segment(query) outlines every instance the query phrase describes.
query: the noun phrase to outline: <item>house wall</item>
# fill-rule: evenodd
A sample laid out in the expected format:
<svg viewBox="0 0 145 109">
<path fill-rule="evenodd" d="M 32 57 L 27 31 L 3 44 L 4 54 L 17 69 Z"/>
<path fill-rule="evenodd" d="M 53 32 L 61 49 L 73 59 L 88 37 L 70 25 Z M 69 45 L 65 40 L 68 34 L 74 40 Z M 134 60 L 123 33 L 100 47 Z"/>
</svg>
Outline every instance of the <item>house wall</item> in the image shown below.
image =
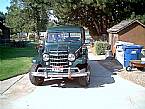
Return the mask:
<svg viewBox="0 0 145 109">
<path fill-rule="evenodd" d="M 145 27 L 144 27 L 138 23 L 135 23 L 131 25 L 126 28 L 120 32 L 119 31 L 118 37 L 119 35 L 118 40 L 123 41 L 131 42 L 136 44 L 143 45 L 145 49 Z"/>
<path fill-rule="evenodd" d="M 112 37 L 113 37 L 111 32 L 110 34 L 109 32 L 109 44 L 112 45 Z"/>
</svg>

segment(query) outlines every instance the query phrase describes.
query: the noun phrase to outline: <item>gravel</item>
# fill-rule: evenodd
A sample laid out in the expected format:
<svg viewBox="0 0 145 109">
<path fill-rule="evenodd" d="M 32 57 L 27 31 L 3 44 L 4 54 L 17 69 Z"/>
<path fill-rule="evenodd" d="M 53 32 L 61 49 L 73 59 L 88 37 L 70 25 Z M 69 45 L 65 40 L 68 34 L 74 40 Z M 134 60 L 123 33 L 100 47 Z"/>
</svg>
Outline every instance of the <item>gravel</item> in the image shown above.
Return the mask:
<svg viewBox="0 0 145 109">
<path fill-rule="evenodd" d="M 122 67 L 117 60 L 116 60 L 112 58 L 113 59 L 107 59 L 98 61 L 101 65 L 110 71 L 114 74 L 116 74 L 127 80 L 131 81 L 135 83 L 144 87 L 145 87 L 145 69 L 144 71 L 140 71 L 135 68 L 133 68 L 131 72 L 128 72 L 124 69 Z"/>
</svg>

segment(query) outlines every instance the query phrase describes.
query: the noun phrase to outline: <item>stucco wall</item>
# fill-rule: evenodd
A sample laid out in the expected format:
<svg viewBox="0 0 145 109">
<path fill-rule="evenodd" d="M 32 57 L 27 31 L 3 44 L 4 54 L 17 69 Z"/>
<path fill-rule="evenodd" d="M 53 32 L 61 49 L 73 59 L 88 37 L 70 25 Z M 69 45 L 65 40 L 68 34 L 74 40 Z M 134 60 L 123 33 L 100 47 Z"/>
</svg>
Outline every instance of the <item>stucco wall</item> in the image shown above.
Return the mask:
<svg viewBox="0 0 145 109">
<path fill-rule="evenodd" d="M 109 33 L 109 43 L 111 46 L 112 42 L 112 33 Z"/>
<path fill-rule="evenodd" d="M 111 45 L 111 49 L 113 54 L 115 53 L 115 49 L 114 44 L 115 46 L 116 41 L 118 41 L 118 34 L 109 33 L 109 44 Z"/>
</svg>

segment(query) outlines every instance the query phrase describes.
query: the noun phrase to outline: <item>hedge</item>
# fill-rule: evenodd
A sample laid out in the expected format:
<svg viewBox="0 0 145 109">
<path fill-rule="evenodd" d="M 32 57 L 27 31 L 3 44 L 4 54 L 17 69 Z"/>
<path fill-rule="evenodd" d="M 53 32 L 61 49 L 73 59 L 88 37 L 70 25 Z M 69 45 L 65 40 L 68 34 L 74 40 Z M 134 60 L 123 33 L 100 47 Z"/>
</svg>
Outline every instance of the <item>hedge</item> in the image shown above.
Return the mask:
<svg viewBox="0 0 145 109">
<path fill-rule="evenodd" d="M 94 47 L 95 47 L 95 51 L 97 55 L 104 55 L 105 54 L 105 50 L 109 49 L 109 44 L 106 42 L 100 41 L 96 41 Z"/>
</svg>

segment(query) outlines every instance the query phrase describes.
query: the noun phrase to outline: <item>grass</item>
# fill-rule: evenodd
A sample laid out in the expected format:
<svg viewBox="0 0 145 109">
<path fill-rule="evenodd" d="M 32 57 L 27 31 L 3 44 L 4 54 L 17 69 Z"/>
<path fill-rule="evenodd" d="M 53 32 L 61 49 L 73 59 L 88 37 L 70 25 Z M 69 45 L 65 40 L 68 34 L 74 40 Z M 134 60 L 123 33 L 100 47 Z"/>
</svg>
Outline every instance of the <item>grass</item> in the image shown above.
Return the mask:
<svg viewBox="0 0 145 109">
<path fill-rule="evenodd" d="M 33 48 L 14 48 L 0 47 L 0 80 L 4 80 L 18 75 L 25 73 L 31 68 L 31 63 L 32 57 L 36 54 L 36 50 L 32 47 Z"/>
</svg>

